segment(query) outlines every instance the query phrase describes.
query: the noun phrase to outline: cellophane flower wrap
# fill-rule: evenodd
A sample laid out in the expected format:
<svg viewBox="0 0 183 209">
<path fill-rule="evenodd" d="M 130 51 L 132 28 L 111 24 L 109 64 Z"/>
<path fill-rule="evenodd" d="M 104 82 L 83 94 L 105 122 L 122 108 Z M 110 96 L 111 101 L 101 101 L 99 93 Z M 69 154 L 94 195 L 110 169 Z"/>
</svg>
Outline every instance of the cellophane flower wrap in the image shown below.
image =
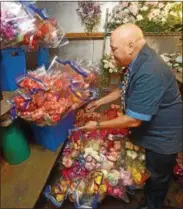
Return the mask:
<svg viewBox="0 0 183 209">
<path fill-rule="evenodd" d="M 128 188 L 135 189 L 142 188 L 149 177 L 150 176 L 150 172 L 146 169 L 145 162 L 145 151 L 144 149 L 133 144 L 128 140 L 127 139 L 124 143 L 124 151 L 122 155 L 121 166 L 121 178 L 123 182 L 124 185 L 130 187 Z"/>
<path fill-rule="evenodd" d="M 33 14 L 35 21 L 35 26 L 36 30 L 27 34 L 24 38 L 24 45 L 28 46 L 31 49 L 36 49 L 40 46 L 41 47 L 52 48 L 56 48 L 65 45 L 69 43 L 68 39 L 65 36 L 65 34 L 62 29 L 57 20 L 52 17 L 49 17 L 46 10 L 41 8 L 41 9 L 34 5 L 30 4 L 31 5 L 26 5 L 27 10 Z"/>
<path fill-rule="evenodd" d="M 123 152 L 125 137 L 128 133 L 128 129 L 107 129 L 88 132 L 84 132 L 78 128 L 75 128 L 69 132 L 69 138 L 63 150 L 62 156 L 59 160 L 59 167 L 61 175 L 72 182 L 67 196 L 71 202 L 73 202 L 76 208 L 96 208 L 98 204 L 108 195 L 129 202 L 128 196 L 126 191 L 126 187 L 123 183 L 123 179 L 121 179 L 121 156 Z M 80 126 L 92 119 L 101 121 L 113 119 L 121 115 L 122 113 L 118 105 L 111 105 L 113 106 L 102 113 L 88 113 L 83 110 L 83 108 L 77 112 L 76 117 L 75 125 Z M 82 121 L 82 124 L 78 123 L 78 121 Z"/>
<path fill-rule="evenodd" d="M 174 167 L 173 172 L 176 180 L 179 184 L 183 185 L 183 153 L 179 153 L 177 154 L 176 165 Z"/>
<path fill-rule="evenodd" d="M 14 113 L 15 114 L 16 111 L 16 115 L 30 122 L 32 122 L 40 126 L 50 125 L 54 125 L 56 124 L 71 111 L 75 110 L 80 107 L 97 97 L 97 90 L 94 88 L 90 88 L 91 84 L 89 79 L 86 79 L 92 74 L 92 70 L 85 71 L 77 65 L 73 65 L 74 61 L 68 61 L 70 60 L 62 61 L 56 56 L 51 63 L 47 72 L 44 67 L 38 69 L 34 71 L 30 71 L 25 75 L 20 76 L 16 80 L 18 86 L 21 90 L 25 91 L 29 94 L 31 98 L 26 107 L 26 109 L 20 109 L 18 102 L 21 103 L 22 101 L 18 99 L 20 97 L 15 96 L 16 103 L 13 103 Z"/>
<path fill-rule="evenodd" d="M 68 190 L 70 186 L 70 182 L 69 180 L 62 177 L 61 178 L 60 177 L 52 187 L 48 185 L 48 187 L 47 185 L 44 191 L 44 196 L 53 204 L 58 208 L 61 207 L 65 199 L 67 198 Z"/>
<path fill-rule="evenodd" d="M 36 19 L 26 12 L 26 11 L 20 2 L 7 2 L 3 1 L 2 3 L 1 1 L 0 20 L 0 40 L 1 44 L 0 48 L 2 49 L 3 48 L 10 47 L 18 43 L 22 43 L 24 38 L 26 34 L 31 33 L 36 31 L 35 23 Z"/>
</svg>

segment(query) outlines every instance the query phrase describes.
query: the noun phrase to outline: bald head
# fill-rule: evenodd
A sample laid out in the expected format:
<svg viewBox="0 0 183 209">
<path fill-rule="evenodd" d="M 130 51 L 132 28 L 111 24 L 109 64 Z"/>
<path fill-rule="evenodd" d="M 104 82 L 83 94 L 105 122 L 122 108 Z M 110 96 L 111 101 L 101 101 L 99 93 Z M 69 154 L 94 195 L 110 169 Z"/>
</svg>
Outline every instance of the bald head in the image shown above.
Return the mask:
<svg viewBox="0 0 183 209">
<path fill-rule="evenodd" d="M 113 30 L 111 37 L 113 38 L 117 38 L 123 40 L 133 41 L 135 42 L 137 40 L 142 40 L 144 39 L 142 31 L 139 27 L 133 24 L 129 23 L 118 27 L 114 32 Z"/>
<path fill-rule="evenodd" d="M 137 26 L 133 24 L 128 23 L 121 26 L 112 32 L 111 37 L 110 46 L 111 44 L 111 53 L 114 57 L 118 65 L 125 66 L 129 65 L 131 61 L 135 58 L 144 45 L 146 43 L 145 42 L 142 30 Z"/>
</svg>

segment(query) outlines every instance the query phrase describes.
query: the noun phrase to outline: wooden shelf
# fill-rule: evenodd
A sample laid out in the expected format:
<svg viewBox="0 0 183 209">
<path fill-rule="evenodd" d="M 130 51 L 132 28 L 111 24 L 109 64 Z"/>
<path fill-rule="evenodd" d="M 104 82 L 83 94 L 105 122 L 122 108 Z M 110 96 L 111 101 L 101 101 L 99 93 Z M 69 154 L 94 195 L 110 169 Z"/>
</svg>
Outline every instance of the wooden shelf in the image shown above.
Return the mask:
<svg viewBox="0 0 183 209">
<path fill-rule="evenodd" d="M 95 32 L 91 33 L 67 33 L 66 36 L 68 39 L 73 40 L 82 40 L 99 39 L 104 39 L 105 33 L 103 32 Z M 163 37 L 180 37 L 181 39 L 182 33 L 180 32 L 170 32 L 166 33 L 166 32 L 161 33 L 157 32 L 146 32 L 145 31 L 144 36 Z M 111 32 L 107 32 L 109 33 L 106 33 L 106 36 L 110 36 Z"/>
<path fill-rule="evenodd" d="M 78 40 L 83 40 L 98 39 L 102 39 L 104 38 L 104 34 L 103 32 L 99 32 L 97 33 L 67 33 L 66 36 L 68 39 L 73 40 L 71 39 Z"/>
<path fill-rule="evenodd" d="M 3 98 L 2 102 L 1 100 L 0 103 L 0 117 L 6 113 L 11 109 L 12 105 L 8 104 L 7 101 L 7 100 L 11 98 L 13 94 L 13 92 L 7 92 L 9 91 L 3 92 L 5 91 L 2 92 Z"/>
</svg>

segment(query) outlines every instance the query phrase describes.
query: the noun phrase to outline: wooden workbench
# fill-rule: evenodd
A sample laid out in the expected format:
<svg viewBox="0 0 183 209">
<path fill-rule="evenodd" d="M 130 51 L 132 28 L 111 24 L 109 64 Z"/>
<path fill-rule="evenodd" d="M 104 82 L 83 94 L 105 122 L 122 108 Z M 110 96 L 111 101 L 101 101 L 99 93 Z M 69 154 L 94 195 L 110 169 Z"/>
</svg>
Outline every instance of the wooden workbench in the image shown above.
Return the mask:
<svg viewBox="0 0 183 209">
<path fill-rule="evenodd" d="M 1 100 L 0 103 L 0 116 L 4 115 L 6 113 L 10 110 L 11 106 L 11 105 L 7 103 L 7 100 L 10 99 L 13 94 L 13 92 L 9 92 L 7 91 L 5 92 L 6 91 L 2 92 L 3 98 L 2 102 Z"/>
<path fill-rule="evenodd" d="M 56 152 L 52 152 L 43 148 L 40 146 L 35 144 L 31 144 L 31 154 L 28 160 L 19 165 L 15 166 L 11 166 L 5 169 L 9 170 L 8 175 L 4 171 L 1 175 L 1 200 L 0 202 L 1 208 L 33 208 L 42 190 L 53 167 L 61 149 L 61 146 Z"/>
</svg>

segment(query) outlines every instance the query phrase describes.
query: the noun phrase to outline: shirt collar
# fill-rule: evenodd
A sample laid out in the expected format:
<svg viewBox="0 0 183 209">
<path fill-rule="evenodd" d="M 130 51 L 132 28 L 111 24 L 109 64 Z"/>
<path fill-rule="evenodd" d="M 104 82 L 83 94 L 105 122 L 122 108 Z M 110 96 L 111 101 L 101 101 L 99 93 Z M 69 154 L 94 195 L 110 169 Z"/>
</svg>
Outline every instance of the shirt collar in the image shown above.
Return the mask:
<svg viewBox="0 0 183 209">
<path fill-rule="evenodd" d="M 132 61 L 129 65 L 128 67 L 130 71 L 131 72 L 132 72 L 134 64 L 138 56 L 138 53 L 137 55 Z"/>
</svg>

